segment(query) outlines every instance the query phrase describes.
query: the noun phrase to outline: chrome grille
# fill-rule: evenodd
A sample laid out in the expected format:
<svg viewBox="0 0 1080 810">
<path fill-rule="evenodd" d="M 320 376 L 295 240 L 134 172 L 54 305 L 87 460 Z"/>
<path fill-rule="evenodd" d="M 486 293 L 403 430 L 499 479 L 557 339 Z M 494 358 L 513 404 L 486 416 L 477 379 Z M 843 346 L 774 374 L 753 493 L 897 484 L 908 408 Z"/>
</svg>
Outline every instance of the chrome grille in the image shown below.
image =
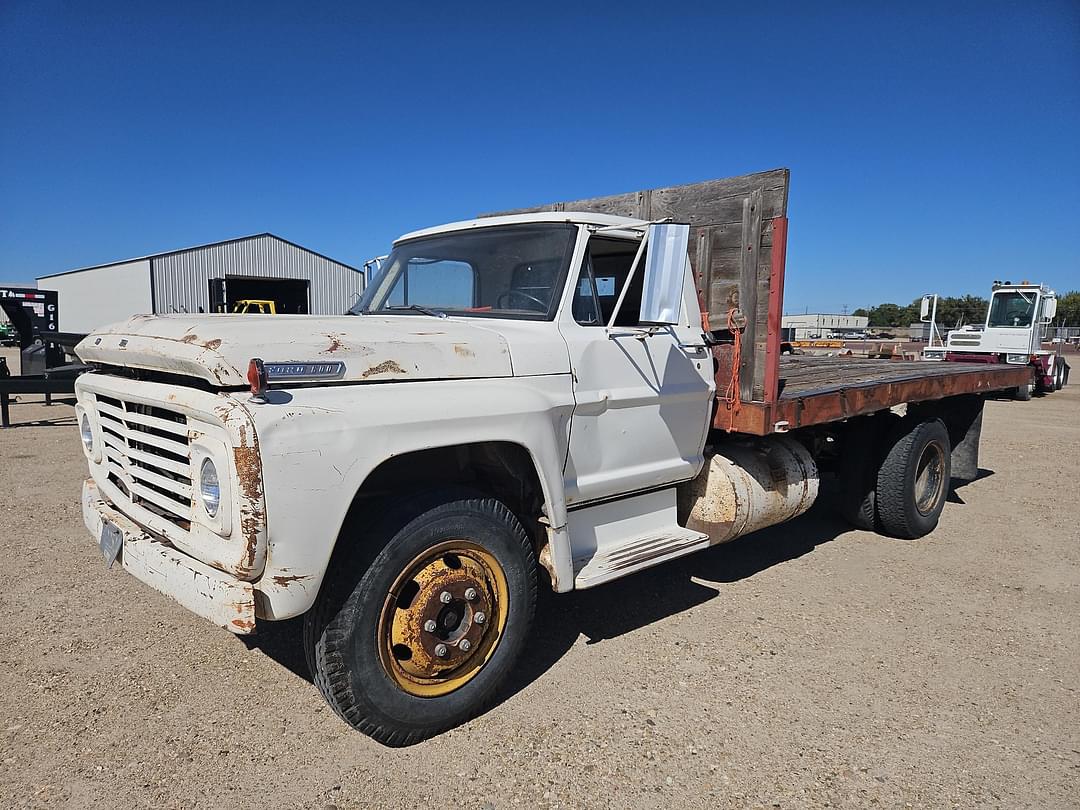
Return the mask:
<svg viewBox="0 0 1080 810">
<path fill-rule="evenodd" d="M 950 335 L 948 342 L 949 346 L 972 347 L 981 345 L 981 337 L 978 335 Z"/>
<path fill-rule="evenodd" d="M 109 479 L 131 501 L 167 519 L 185 529 L 189 530 L 193 494 L 187 417 L 182 413 L 164 407 L 147 405 L 98 394 L 96 400 Z"/>
</svg>

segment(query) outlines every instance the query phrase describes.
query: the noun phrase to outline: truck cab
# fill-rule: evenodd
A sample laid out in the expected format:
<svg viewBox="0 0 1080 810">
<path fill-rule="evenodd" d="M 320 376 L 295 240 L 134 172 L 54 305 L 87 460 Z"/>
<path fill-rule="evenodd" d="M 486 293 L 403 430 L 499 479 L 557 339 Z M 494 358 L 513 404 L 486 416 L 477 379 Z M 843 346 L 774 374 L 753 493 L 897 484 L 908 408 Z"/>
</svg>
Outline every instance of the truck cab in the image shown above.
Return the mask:
<svg viewBox="0 0 1080 810">
<path fill-rule="evenodd" d="M 1018 398 L 1027 399 L 1034 391 L 1051 392 L 1059 389 L 1068 381 L 1068 365 L 1060 353 L 1043 349 L 1043 337 L 1056 312 L 1057 294 L 1045 285 L 1023 282 L 1017 285 L 1007 281 L 994 283 L 984 324 L 967 326 L 947 333 L 943 355 L 947 361 L 1002 363 L 1032 367 L 1032 381 L 1017 391 Z"/>
</svg>

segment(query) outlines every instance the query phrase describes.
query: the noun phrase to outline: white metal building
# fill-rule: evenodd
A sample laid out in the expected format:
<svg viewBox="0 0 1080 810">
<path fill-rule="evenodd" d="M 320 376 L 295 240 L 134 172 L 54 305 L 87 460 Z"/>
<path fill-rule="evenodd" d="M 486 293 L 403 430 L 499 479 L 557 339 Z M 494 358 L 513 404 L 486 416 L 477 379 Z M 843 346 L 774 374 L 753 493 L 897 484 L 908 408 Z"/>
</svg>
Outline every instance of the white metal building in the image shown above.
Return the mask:
<svg viewBox="0 0 1080 810">
<path fill-rule="evenodd" d="M 786 340 L 826 339 L 830 334 L 839 334 L 863 331 L 868 325 L 868 317 L 839 314 L 812 313 L 796 315 L 783 315 L 781 325 Z"/>
<path fill-rule="evenodd" d="M 245 237 L 38 277 L 38 288 L 58 291 L 59 330 L 81 333 L 140 314 L 230 312 L 236 300 L 247 299 L 275 300 L 278 313 L 343 314 L 363 292 L 364 278 L 360 270 L 268 233 Z"/>
</svg>

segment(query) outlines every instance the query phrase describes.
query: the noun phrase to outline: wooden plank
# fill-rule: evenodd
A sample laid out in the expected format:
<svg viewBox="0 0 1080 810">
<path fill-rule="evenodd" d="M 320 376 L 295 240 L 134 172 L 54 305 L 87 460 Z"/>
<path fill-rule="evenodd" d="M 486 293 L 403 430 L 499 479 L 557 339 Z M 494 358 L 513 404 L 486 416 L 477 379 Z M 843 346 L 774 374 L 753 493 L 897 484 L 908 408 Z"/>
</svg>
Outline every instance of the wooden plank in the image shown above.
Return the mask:
<svg viewBox="0 0 1080 810">
<path fill-rule="evenodd" d="M 740 282 L 739 309 L 743 327 L 742 344 L 744 350 L 740 359 L 740 397 L 746 401 L 759 401 L 763 399 L 755 372 L 759 366 L 755 361 L 757 352 L 758 320 L 758 293 L 759 289 L 758 262 L 762 216 L 762 188 L 755 188 L 743 201 L 742 236 L 742 249 L 740 265 Z M 764 364 L 760 363 L 762 372 Z"/>
<path fill-rule="evenodd" d="M 699 226 L 721 223 L 739 223 L 741 219 L 741 200 L 757 188 L 763 189 L 768 195 L 765 203 L 769 218 L 786 214 L 788 181 L 788 169 L 775 169 L 763 172 L 684 185 L 554 203 L 481 214 L 481 217 L 548 211 L 582 211 L 640 217 L 647 213 L 642 207 L 647 204 L 653 218 L 672 217 L 677 220 Z"/>
</svg>

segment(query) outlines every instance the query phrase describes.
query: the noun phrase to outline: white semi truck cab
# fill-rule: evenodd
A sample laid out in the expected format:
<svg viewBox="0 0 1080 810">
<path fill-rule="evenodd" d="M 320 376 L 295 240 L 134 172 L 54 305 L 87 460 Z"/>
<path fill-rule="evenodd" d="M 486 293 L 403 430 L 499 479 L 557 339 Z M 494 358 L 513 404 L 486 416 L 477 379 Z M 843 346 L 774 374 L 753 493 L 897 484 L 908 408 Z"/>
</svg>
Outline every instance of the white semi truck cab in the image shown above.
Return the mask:
<svg viewBox="0 0 1080 810">
<path fill-rule="evenodd" d="M 1057 294 L 1044 284 L 994 282 L 984 324 L 966 326 L 948 333 L 943 348 L 926 350 L 954 362 L 1002 363 L 1030 367 L 1031 379 L 1017 389 L 1016 394 L 1020 399 L 1029 399 L 1034 391 L 1050 393 L 1068 384 L 1069 366 L 1059 351 L 1043 349 L 1043 338 L 1046 328 L 1053 320 L 1057 307 Z"/>
<path fill-rule="evenodd" d="M 313 677 L 328 702 L 347 723 L 389 745 L 407 745 L 460 723 L 491 704 L 527 640 L 541 584 L 559 593 L 592 587 L 798 516 L 815 502 L 823 473 L 841 481 L 845 513 L 856 526 L 906 538 L 921 537 L 936 526 L 952 480 L 976 477 L 982 394 L 1018 384 L 1017 370 L 881 361 L 846 367 L 842 358 L 779 358 L 787 171 L 638 194 L 636 204 L 695 219 L 695 227 L 595 211 L 600 205 L 626 207 L 626 194 L 583 211 L 557 210 L 475 219 L 401 236 L 351 313 L 334 317 L 283 315 L 137 316 L 89 335 L 76 350 L 95 369 L 77 380 L 77 419 L 90 473 L 83 490 L 83 519 L 106 559 L 223 628 L 245 635 L 266 622 L 304 615 L 304 645 Z"/>
</svg>

